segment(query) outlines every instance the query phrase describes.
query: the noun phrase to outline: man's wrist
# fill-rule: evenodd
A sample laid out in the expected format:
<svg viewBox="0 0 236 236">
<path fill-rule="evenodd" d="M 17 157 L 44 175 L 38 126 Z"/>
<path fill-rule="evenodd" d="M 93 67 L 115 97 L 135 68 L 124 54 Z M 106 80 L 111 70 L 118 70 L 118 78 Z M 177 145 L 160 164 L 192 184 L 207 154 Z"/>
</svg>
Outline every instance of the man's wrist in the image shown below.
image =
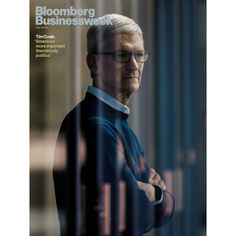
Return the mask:
<svg viewBox="0 0 236 236">
<path fill-rule="evenodd" d="M 155 189 L 155 201 L 153 201 L 153 203 L 154 205 L 161 204 L 163 200 L 163 191 L 160 187 L 153 185 Z"/>
</svg>

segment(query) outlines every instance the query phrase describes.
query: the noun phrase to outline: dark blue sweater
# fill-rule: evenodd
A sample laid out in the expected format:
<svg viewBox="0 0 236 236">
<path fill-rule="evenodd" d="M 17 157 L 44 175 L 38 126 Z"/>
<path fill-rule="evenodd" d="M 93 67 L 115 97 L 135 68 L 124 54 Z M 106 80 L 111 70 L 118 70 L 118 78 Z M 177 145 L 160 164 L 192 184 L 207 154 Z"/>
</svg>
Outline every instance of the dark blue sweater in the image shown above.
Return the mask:
<svg viewBox="0 0 236 236">
<path fill-rule="evenodd" d="M 54 170 L 54 181 L 61 228 L 61 235 L 68 235 L 72 236 L 81 234 L 91 236 L 102 235 L 104 221 L 105 217 L 110 227 L 110 235 L 114 236 L 119 235 L 139 236 L 148 231 L 154 226 L 160 225 L 166 222 L 171 217 L 173 210 L 173 198 L 165 191 L 163 203 L 156 206 L 148 200 L 143 191 L 139 189 L 136 181 L 148 182 L 148 169 L 145 163 L 143 150 L 136 136 L 130 128 L 127 121 L 128 115 L 113 108 L 96 98 L 94 95 L 87 93 L 84 100 L 66 116 L 61 126 L 58 139 L 63 139 L 66 143 L 66 158 L 67 162 L 66 169 L 62 170 Z M 120 183 L 125 183 L 125 220 L 125 230 L 119 230 L 119 220 L 120 194 L 119 189 Z M 109 216 L 104 216 L 104 207 L 103 203 L 104 195 L 104 186 L 110 187 L 110 211 Z M 85 139 L 86 149 L 85 161 L 80 167 L 78 157 L 80 152 L 78 143 L 81 138 Z M 86 190 L 82 198 L 86 198 L 86 202 L 82 208 L 86 210 L 82 215 L 82 220 L 83 224 L 78 224 L 81 215 L 78 213 L 81 209 L 79 202 L 81 195 L 80 189 L 81 185 Z"/>
</svg>

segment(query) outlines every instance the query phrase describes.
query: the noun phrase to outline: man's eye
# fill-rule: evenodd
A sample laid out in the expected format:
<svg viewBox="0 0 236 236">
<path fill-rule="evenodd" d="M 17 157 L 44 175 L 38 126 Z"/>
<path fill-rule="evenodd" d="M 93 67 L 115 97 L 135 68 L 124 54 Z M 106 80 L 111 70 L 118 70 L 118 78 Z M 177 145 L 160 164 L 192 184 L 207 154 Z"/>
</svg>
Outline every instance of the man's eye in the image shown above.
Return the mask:
<svg viewBox="0 0 236 236">
<path fill-rule="evenodd" d="M 123 52 L 119 52 L 121 53 L 117 53 L 116 56 L 122 58 L 126 58 L 127 57 L 127 53 Z"/>
<path fill-rule="evenodd" d="M 142 52 L 138 52 L 135 54 L 139 57 L 143 57 L 144 55 L 144 53 Z"/>
</svg>

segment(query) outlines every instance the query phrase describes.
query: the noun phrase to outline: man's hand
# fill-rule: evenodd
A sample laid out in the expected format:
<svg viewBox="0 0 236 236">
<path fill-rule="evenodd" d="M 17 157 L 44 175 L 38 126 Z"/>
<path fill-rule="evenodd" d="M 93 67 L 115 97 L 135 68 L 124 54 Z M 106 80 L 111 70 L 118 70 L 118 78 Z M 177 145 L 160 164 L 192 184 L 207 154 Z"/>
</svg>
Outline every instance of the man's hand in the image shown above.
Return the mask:
<svg viewBox="0 0 236 236">
<path fill-rule="evenodd" d="M 139 187 L 139 189 L 143 190 L 144 191 L 147 198 L 151 201 L 155 201 L 155 189 L 153 185 L 149 183 L 145 183 L 140 181 L 137 181 L 137 183 Z"/>
<path fill-rule="evenodd" d="M 164 182 L 161 178 L 159 174 L 152 168 L 151 168 L 149 172 L 149 183 L 145 183 L 140 181 L 137 181 L 139 188 L 140 189 L 144 191 L 147 198 L 151 201 L 155 201 L 155 190 L 154 186 L 158 186 L 159 187 L 163 190 L 166 190 L 166 186 Z"/>
<path fill-rule="evenodd" d="M 151 168 L 149 172 L 149 183 L 156 186 L 160 187 L 162 190 L 166 190 L 166 186 L 164 182 L 161 178 L 159 174 L 152 168 Z"/>
</svg>

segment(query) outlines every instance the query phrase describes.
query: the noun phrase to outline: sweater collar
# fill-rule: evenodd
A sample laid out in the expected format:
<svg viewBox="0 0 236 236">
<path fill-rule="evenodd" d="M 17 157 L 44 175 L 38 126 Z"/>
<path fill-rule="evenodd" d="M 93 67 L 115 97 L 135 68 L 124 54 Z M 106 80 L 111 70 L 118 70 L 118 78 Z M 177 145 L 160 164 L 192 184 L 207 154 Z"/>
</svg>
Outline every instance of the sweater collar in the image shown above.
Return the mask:
<svg viewBox="0 0 236 236">
<path fill-rule="evenodd" d="M 92 86 L 88 86 L 88 88 L 87 92 L 94 95 L 96 97 L 100 100 L 116 110 L 117 110 L 126 114 L 129 115 L 130 111 L 129 107 L 123 104 L 116 99 L 111 96 L 105 92 L 98 88 Z"/>
</svg>

